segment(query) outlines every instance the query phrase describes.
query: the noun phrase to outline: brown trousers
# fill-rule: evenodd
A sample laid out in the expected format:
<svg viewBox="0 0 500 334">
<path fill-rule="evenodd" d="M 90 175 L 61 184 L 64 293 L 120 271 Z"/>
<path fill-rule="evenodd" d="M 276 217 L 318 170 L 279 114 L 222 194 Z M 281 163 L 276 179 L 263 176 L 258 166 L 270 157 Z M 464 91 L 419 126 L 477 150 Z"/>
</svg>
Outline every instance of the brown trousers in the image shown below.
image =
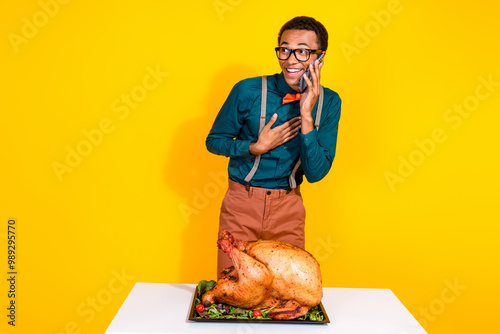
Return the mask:
<svg viewBox="0 0 500 334">
<path fill-rule="evenodd" d="M 278 189 L 268 189 L 251 187 L 248 191 L 245 186 L 229 179 L 229 186 L 221 207 L 219 227 L 219 238 L 223 230 L 227 230 L 236 238 L 244 241 L 271 240 L 286 242 L 302 248 L 305 246 L 305 236 L 304 232 L 305 220 L 305 211 L 299 187 L 290 191 Z M 218 276 L 222 270 L 232 265 L 231 259 L 219 248 L 217 270 Z"/>
</svg>

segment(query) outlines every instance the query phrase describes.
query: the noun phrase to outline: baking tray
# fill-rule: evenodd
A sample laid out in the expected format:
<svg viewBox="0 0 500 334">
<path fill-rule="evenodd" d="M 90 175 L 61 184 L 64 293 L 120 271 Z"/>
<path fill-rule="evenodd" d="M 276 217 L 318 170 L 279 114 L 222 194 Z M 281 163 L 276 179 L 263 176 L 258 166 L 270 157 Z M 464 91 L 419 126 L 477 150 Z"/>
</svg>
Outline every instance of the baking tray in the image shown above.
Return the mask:
<svg viewBox="0 0 500 334">
<path fill-rule="evenodd" d="M 195 318 L 196 308 L 197 287 L 194 288 L 193 296 L 189 311 L 189 321 L 199 322 L 220 323 L 235 323 L 233 322 L 242 323 L 259 323 L 282 324 L 295 324 L 299 325 L 303 324 L 308 325 L 325 325 L 331 322 L 330 321 L 325 309 L 320 301 L 319 310 L 323 313 L 324 317 L 324 321 L 300 320 L 295 319 L 289 320 L 261 319 L 219 319 L 199 318 Z"/>
</svg>

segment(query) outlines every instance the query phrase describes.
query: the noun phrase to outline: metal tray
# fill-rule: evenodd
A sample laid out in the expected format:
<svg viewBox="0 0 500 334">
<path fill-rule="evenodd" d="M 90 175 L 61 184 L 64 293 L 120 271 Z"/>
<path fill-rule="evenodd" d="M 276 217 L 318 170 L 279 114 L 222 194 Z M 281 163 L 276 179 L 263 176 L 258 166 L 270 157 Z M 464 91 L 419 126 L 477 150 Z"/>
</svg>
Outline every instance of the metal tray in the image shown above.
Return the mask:
<svg viewBox="0 0 500 334">
<path fill-rule="evenodd" d="M 197 287 L 194 287 L 193 297 L 189 311 L 189 316 L 187 320 L 197 322 L 210 322 L 221 323 L 219 322 L 228 323 L 255 323 L 290 324 L 295 324 L 299 325 L 303 324 L 312 325 L 310 324 L 319 325 L 324 325 L 330 323 L 330 321 L 325 309 L 320 301 L 319 308 L 323 314 L 325 319 L 323 321 L 301 320 L 294 319 L 290 320 L 259 319 L 219 319 L 199 318 L 195 318 L 196 307 Z"/>
</svg>

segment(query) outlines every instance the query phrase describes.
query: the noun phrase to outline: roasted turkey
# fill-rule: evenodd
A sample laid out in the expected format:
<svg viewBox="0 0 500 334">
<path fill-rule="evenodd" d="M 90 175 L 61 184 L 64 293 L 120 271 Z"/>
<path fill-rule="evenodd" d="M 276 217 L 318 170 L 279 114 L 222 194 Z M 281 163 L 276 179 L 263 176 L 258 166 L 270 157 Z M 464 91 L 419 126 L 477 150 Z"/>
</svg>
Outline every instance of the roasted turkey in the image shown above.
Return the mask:
<svg viewBox="0 0 500 334">
<path fill-rule="evenodd" d="M 310 308 L 319 304 L 322 298 L 322 279 L 319 264 L 311 254 L 302 249 L 287 243 L 268 240 L 261 240 L 254 242 L 246 242 L 236 239 L 228 232 L 224 231 L 217 245 L 231 258 L 233 266 L 225 269 L 214 287 L 203 295 L 202 302 L 207 306 L 214 303 L 222 303 L 246 309 L 262 309 L 273 308 L 268 314 L 269 318 L 284 320 L 296 318 L 306 314 Z"/>
</svg>

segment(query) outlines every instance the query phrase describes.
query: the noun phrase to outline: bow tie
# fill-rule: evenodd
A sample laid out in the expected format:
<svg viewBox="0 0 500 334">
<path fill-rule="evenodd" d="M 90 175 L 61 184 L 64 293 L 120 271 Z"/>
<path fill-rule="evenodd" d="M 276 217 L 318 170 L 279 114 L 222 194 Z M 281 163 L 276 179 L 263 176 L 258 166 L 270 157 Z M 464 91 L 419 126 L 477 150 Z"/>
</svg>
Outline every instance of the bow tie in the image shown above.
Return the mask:
<svg viewBox="0 0 500 334">
<path fill-rule="evenodd" d="M 297 94 L 286 94 L 284 98 L 283 99 L 283 104 L 289 103 L 291 102 L 300 100 L 303 94 L 299 93 Z"/>
</svg>

